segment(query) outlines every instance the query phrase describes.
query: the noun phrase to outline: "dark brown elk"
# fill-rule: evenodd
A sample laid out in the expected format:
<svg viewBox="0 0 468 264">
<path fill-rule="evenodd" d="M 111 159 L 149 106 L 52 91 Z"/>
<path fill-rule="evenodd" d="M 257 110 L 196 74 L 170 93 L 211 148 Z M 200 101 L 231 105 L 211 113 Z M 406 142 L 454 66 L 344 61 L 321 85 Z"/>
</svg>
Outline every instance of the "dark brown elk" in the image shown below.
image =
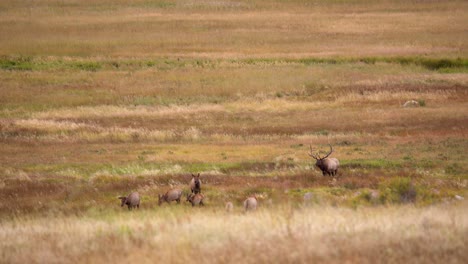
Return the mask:
<svg viewBox="0 0 468 264">
<path fill-rule="evenodd" d="M 197 194 L 197 193 L 201 193 L 201 185 L 200 174 L 199 172 L 197 176 L 196 177 L 193 173 L 192 176 L 192 178 L 189 184 L 189 188 L 190 188 L 192 193 Z"/>
<path fill-rule="evenodd" d="M 122 206 L 127 205 L 129 210 L 130 210 L 136 207 L 137 208 L 139 209 L 140 201 L 140 197 L 138 192 L 134 192 L 125 197 L 124 196 L 117 198 L 121 200 L 121 207 L 124 207 Z"/>
<path fill-rule="evenodd" d="M 318 153 L 317 154 L 313 154 L 313 150 L 311 146 L 310 145 L 310 149 L 309 156 L 310 156 L 316 160 L 316 164 L 315 164 L 322 172 L 323 176 L 330 175 L 330 176 L 334 176 L 336 175 L 338 171 L 339 163 L 338 159 L 334 158 L 327 158 L 333 153 L 333 149 L 331 145 L 329 145 L 330 147 L 330 152 L 323 157 L 320 157 Z"/>
</svg>

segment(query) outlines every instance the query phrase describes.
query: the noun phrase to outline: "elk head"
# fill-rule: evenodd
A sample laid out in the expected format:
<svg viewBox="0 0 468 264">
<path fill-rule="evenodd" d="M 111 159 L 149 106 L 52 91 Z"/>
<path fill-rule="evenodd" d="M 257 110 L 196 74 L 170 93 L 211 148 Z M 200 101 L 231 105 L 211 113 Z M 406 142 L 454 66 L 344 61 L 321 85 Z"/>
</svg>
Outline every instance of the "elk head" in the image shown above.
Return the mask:
<svg viewBox="0 0 468 264">
<path fill-rule="evenodd" d="M 192 178 L 191 189 L 193 193 L 197 193 L 201 192 L 201 188 L 200 173 L 199 173 L 196 175 L 192 174 Z"/>
<path fill-rule="evenodd" d="M 122 207 L 126 204 L 127 198 L 128 197 L 124 197 L 122 196 L 117 198 L 121 200 L 121 207 Z"/>
</svg>

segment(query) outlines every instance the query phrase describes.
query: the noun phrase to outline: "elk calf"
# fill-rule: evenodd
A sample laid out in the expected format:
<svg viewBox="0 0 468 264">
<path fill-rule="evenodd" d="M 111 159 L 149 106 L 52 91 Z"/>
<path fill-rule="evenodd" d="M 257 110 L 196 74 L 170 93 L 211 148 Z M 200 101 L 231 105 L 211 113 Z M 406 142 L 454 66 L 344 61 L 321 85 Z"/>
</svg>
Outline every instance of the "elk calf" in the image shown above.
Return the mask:
<svg viewBox="0 0 468 264">
<path fill-rule="evenodd" d="M 233 208 L 233 203 L 231 202 L 227 202 L 225 206 L 226 213 L 227 212 L 229 213 L 232 212 Z"/>
<path fill-rule="evenodd" d="M 309 156 L 310 156 L 316 160 L 316 164 L 315 164 L 322 172 L 323 176 L 329 175 L 334 177 L 337 173 L 339 165 L 339 163 L 338 159 L 334 158 L 328 158 L 329 155 L 332 154 L 333 150 L 331 145 L 329 145 L 330 147 L 330 152 L 326 155 L 324 157 L 320 157 L 317 152 L 314 156 L 312 148 L 310 145 L 310 149 Z"/>
<path fill-rule="evenodd" d="M 180 203 L 181 198 L 182 194 L 182 190 L 177 188 L 167 191 L 164 195 L 158 195 L 159 199 L 158 204 L 160 207 L 163 202 L 167 202 L 169 205 L 171 201 L 175 201 L 178 203 Z"/>
<path fill-rule="evenodd" d="M 192 193 L 197 194 L 197 193 L 201 193 L 201 185 L 200 174 L 199 172 L 197 176 L 196 177 L 193 173 L 192 176 L 192 178 L 189 184 L 189 187 Z"/>
<path fill-rule="evenodd" d="M 257 207 L 257 198 L 254 194 L 254 196 L 248 197 L 244 202 L 244 208 L 246 212 L 249 211 L 255 211 Z"/>
<path fill-rule="evenodd" d="M 138 192 L 133 192 L 126 197 L 122 196 L 117 198 L 121 200 L 121 207 L 124 207 L 122 206 L 127 205 L 129 210 L 130 210 L 136 207 L 137 208 L 139 209 L 140 201 L 140 197 Z"/>
<path fill-rule="evenodd" d="M 195 194 L 187 194 L 187 199 L 186 201 L 190 202 L 192 205 L 193 208 L 195 205 L 204 206 L 203 199 L 205 198 L 203 194 L 199 193 Z"/>
</svg>

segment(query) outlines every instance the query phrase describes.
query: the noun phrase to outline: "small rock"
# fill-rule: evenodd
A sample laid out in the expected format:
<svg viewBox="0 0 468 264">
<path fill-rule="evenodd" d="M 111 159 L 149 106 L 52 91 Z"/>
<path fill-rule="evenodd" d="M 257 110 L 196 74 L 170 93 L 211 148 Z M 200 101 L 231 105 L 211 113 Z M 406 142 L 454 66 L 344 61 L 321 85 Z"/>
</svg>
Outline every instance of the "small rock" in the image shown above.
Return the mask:
<svg viewBox="0 0 468 264">
<path fill-rule="evenodd" d="M 418 101 L 412 100 L 410 100 L 406 102 L 403 105 L 403 107 L 419 107 L 420 105 Z"/>
<path fill-rule="evenodd" d="M 458 200 L 464 200 L 464 197 L 457 195 L 455 195 L 455 199 Z"/>
</svg>

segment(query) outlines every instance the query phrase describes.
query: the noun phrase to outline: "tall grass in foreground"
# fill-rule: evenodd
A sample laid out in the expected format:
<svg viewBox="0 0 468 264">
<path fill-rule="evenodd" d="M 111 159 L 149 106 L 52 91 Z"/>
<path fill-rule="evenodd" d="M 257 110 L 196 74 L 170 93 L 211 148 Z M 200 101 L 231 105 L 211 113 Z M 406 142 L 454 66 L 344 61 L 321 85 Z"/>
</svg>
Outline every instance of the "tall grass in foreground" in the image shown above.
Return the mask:
<svg viewBox="0 0 468 264">
<path fill-rule="evenodd" d="M 287 205 L 269 207 L 262 201 L 260 211 L 244 215 L 239 207 L 232 215 L 209 207 L 199 208 L 177 205 L 160 207 L 155 211 L 146 210 L 129 212 L 125 210 L 119 213 L 91 213 L 87 216 L 75 217 L 24 218 L 3 222 L 0 229 L 0 258 L 7 263 L 27 263 L 113 262 L 124 263 L 132 262 L 145 263 L 185 263 L 194 261 L 205 263 L 270 263 L 310 263 L 315 262 L 338 263 L 348 262 L 361 263 L 385 263 L 402 262 L 421 263 L 462 263 L 468 258 L 468 204 L 464 202 L 457 204 L 442 204 L 434 207 L 418 208 L 410 206 L 367 208 L 356 210 L 331 207 L 304 207 L 294 209 Z"/>
</svg>

